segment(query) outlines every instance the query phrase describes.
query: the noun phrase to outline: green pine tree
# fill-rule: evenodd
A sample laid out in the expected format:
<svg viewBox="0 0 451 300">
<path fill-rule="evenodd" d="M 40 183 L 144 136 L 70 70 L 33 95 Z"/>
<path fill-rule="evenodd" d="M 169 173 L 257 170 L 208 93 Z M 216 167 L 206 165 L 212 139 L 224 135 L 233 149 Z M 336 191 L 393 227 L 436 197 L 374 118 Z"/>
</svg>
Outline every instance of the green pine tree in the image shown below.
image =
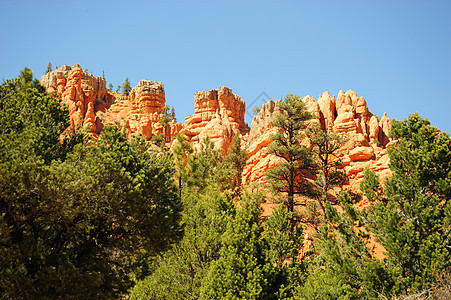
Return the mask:
<svg viewBox="0 0 451 300">
<path fill-rule="evenodd" d="M 131 91 L 131 89 L 132 89 L 130 84 L 129 79 L 130 78 L 126 77 L 125 81 L 121 88 L 123 96 L 124 95 L 129 95 Z"/>
<path fill-rule="evenodd" d="M 184 210 L 182 214 L 182 222 L 184 226 L 184 236 L 180 243 L 175 244 L 173 248 L 156 260 L 154 270 L 151 275 L 137 283 L 131 294 L 131 299 L 199 299 L 200 291 L 204 279 L 207 275 L 210 265 L 219 258 L 222 245 L 221 236 L 225 231 L 228 223 L 233 217 L 235 209 L 229 196 L 221 192 L 215 184 L 209 184 L 204 191 L 199 192 L 196 188 L 188 186 L 183 189 L 183 196 Z"/>
<path fill-rule="evenodd" d="M 264 252 L 265 242 L 262 238 L 263 229 L 260 218 L 261 210 L 256 202 L 246 202 L 243 207 L 237 209 L 236 218 L 228 224 L 227 229 L 223 237 L 223 241 L 224 245 L 221 250 L 219 259 L 211 266 L 210 271 L 201 290 L 201 299 L 268 299 L 274 291 L 271 286 L 270 278 L 274 276 L 274 267 L 267 259 Z M 273 294 L 273 300 L 276 296 Z"/>
<path fill-rule="evenodd" d="M 386 264 L 396 275 L 395 293 L 401 292 L 406 290 L 417 291 L 427 288 L 434 284 L 434 274 L 451 266 L 451 225 L 451 140 L 448 134 L 440 131 L 430 125 L 429 121 L 421 118 L 416 112 L 404 121 L 393 121 L 390 136 L 397 141 L 397 145 L 388 149 L 390 159 L 389 166 L 393 174 L 385 185 L 384 191 L 385 195 L 381 195 L 372 189 L 368 195 L 375 195 L 378 202 L 372 208 L 369 214 L 370 228 L 386 251 Z M 375 183 L 367 185 L 375 187 Z"/>
<path fill-rule="evenodd" d="M 188 155 L 186 164 L 187 170 L 190 175 L 187 179 L 187 185 L 195 187 L 201 191 L 205 189 L 209 184 L 213 182 L 223 190 L 228 187 L 227 182 L 227 178 L 229 175 L 229 166 L 224 164 L 223 163 L 224 158 L 220 151 L 215 148 L 213 143 L 207 136 L 193 152 L 194 154 Z"/>
<path fill-rule="evenodd" d="M 45 73 L 46 74 L 52 71 L 52 66 L 51 62 L 49 62 L 46 70 Z"/>
<path fill-rule="evenodd" d="M 223 236 L 223 246 L 220 252 L 220 257 L 211 266 L 207 276 L 203 282 L 201 289 L 201 299 L 289 299 L 297 287 L 301 284 L 304 267 L 302 262 L 297 261 L 299 246 L 303 234 L 301 229 L 296 227 L 292 231 L 290 220 L 291 216 L 282 205 L 278 207 L 264 225 L 261 216 L 262 211 L 260 206 L 263 196 L 259 193 L 251 195 L 245 195 L 242 201 L 237 207 L 235 218 L 230 220 Z"/>
<path fill-rule="evenodd" d="M 319 172 L 315 184 L 317 191 L 317 199 L 325 217 L 325 204 L 329 199 L 328 193 L 331 188 L 342 185 L 346 179 L 344 171 L 339 169 L 342 163 L 341 159 L 336 156 L 336 152 L 345 142 L 348 139 L 344 136 L 329 132 L 327 127 L 323 131 L 318 124 L 308 131 L 311 144 L 316 157 Z"/>
<path fill-rule="evenodd" d="M 168 252 L 155 261 L 155 268 L 151 275 L 137 284 L 131 295 L 131 299 L 196 299 L 200 297 L 201 287 L 212 263 L 220 258 L 220 251 L 223 245 L 222 236 L 226 230 L 228 223 L 233 221 L 235 213 L 235 207 L 228 192 L 224 192 L 223 183 L 224 174 L 229 174 L 228 170 L 232 168 L 226 166 L 219 151 L 213 149 L 213 144 L 206 138 L 198 151 L 193 150 L 191 143 L 187 142 L 185 135 L 177 135 L 176 140 L 176 145 L 173 151 L 175 161 L 176 177 L 179 182 L 179 191 L 184 207 L 182 215 L 182 222 L 184 226 L 184 238 Z"/>
<path fill-rule="evenodd" d="M 367 168 L 364 172 L 364 180 L 361 181 L 360 186 L 360 190 L 364 193 L 367 198 L 368 199 L 372 200 L 376 200 L 377 199 L 382 200 L 382 196 L 383 190 L 381 186 L 380 185 L 380 180 L 379 175 L 375 172 Z"/>
<path fill-rule="evenodd" d="M 164 131 L 165 142 L 170 142 L 170 140 L 168 140 L 169 137 L 167 132 L 168 128 L 168 124 L 173 121 L 175 122 L 176 120 L 175 111 L 174 107 L 168 106 L 170 105 L 165 105 L 164 108 L 164 115 L 163 119 L 158 122 L 163 125 Z"/>
<path fill-rule="evenodd" d="M 282 160 L 276 167 L 267 170 L 266 176 L 272 185 L 273 189 L 277 192 L 284 193 L 287 195 L 284 201 L 288 212 L 294 213 L 295 201 L 294 197 L 296 194 L 311 195 L 312 191 L 312 187 L 307 178 L 314 175 L 316 167 L 312 150 L 302 143 L 305 137 L 306 121 L 310 120 L 313 116 L 308 112 L 305 104 L 299 96 L 287 95 L 283 101 L 277 104 L 282 111 L 270 124 L 279 129 L 279 132 L 271 136 L 272 142 L 268 148 L 268 152 L 275 155 Z"/>
<path fill-rule="evenodd" d="M 187 163 L 188 157 L 194 152 L 193 148 L 192 143 L 187 141 L 187 136 L 180 134 L 176 136 L 176 142 L 175 146 L 173 150 L 175 161 L 176 176 L 177 178 L 180 199 L 182 196 L 182 191 L 188 180 L 189 175 L 188 172 Z"/>
<path fill-rule="evenodd" d="M 229 148 L 226 156 L 224 160 L 226 164 L 230 164 L 232 173 L 228 175 L 232 180 L 232 187 L 237 189 L 241 188 L 242 175 L 247 159 L 247 151 L 241 148 L 241 134 L 236 134 L 233 139 L 232 144 Z"/>
<path fill-rule="evenodd" d="M 347 192 L 341 192 L 338 199 L 341 204 L 341 214 L 328 201 L 325 205 L 328 223 L 322 225 L 319 229 L 319 233 L 315 242 L 315 249 L 317 253 L 308 267 L 308 274 L 305 284 L 298 289 L 297 299 L 375 299 L 381 296 L 389 297 L 395 280 L 379 259 L 375 258 L 374 253 L 369 246 L 370 235 L 365 229 L 365 220 L 360 211 L 353 207 L 351 203 L 351 198 Z"/>
</svg>

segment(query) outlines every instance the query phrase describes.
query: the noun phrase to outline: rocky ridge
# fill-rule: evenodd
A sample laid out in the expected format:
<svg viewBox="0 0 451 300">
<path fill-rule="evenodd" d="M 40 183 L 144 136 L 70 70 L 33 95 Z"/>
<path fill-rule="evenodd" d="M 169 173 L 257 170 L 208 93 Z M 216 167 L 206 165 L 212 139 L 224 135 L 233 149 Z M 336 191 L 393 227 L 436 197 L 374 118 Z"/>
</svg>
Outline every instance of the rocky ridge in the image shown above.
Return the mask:
<svg viewBox="0 0 451 300">
<path fill-rule="evenodd" d="M 186 135 L 191 141 L 197 144 L 207 137 L 214 143 L 216 148 L 221 149 L 225 153 L 232 142 L 233 137 L 237 134 L 244 135 L 247 131 L 247 125 L 244 120 L 245 108 L 245 102 L 238 96 L 232 93 L 232 89 L 225 87 L 208 91 L 195 92 L 195 105 L 195 113 L 191 116 L 185 117 L 185 123 L 179 133 Z"/>
<path fill-rule="evenodd" d="M 99 134 L 106 125 L 118 125 L 125 129 L 128 134 L 141 134 L 149 140 L 152 136 L 164 133 L 168 143 L 179 133 L 185 134 L 196 146 L 207 136 L 215 143 L 215 147 L 226 152 L 236 134 L 241 134 L 244 147 L 249 151 L 249 158 L 243 173 L 243 182 L 264 181 L 264 172 L 278 163 L 276 157 L 267 153 L 265 149 L 271 142 L 270 136 L 276 130 L 269 124 L 280 111 L 277 106 L 277 101 L 270 101 L 262 106 L 261 111 L 254 117 L 250 129 L 244 121 L 245 102 L 226 87 L 205 91 L 196 92 L 194 99 L 195 113 L 191 116 L 186 116 L 184 125 L 173 121 L 164 126 L 160 121 L 164 118 L 165 94 L 163 83 L 142 79 L 129 95 L 117 94 L 106 89 L 106 80 L 101 77 L 96 77 L 82 69 L 77 63 L 72 67 L 66 65 L 41 77 L 41 82 L 50 93 L 56 91 L 63 104 L 68 104 L 72 127 L 80 125 L 88 129 L 95 135 Z M 385 113 L 380 120 L 370 112 L 364 98 L 351 91 L 339 91 L 337 98 L 325 92 L 316 100 L 310 96 L 302 98 L 309 110 L 314 113 L 322 128 L 334 132 L 347 135 L 350 139 L 336 154 L 344 160 L 342 166 L 349 178 L 348 184 L 351 189 L 358 190 L 358 184 L 363 177 L 365 168 L 369 168 L 377 172 L 382 178 L 390 175 L 387 150 L 392 145 L 387 135 L 392 122 Z"/>
<path fill-rule="evenodd" d="M 106 125 L 118 125 L 125 129 L 128 134 L 143 134 L 148 140 L 154 135 L 165 133 L 168 141 L 179 132 L 182 127 L 181 123 L 171 122 L 165 127 L 160 122 L 164 116 L 165 96 L 164 85 L 160 82 L 142 80 L 131 91 L 129 95 L 124 95 L 110 91 L 106 87 L 106 80 L 101 77 L 96 77 L 81 68 L 79 64 L 72 66 L 64 65 L 57 69 L 42 76 L 40 80 L 50 93 L 56 91 L 62 102 L 68 105 L 72 127 L 81 125 L 95 135 L 99 134 Z"/>
<path fill-rule="evenodd" d="M 159 122 L 164 118 L 165 94 L 163 83 L 159 82 L 145 80 L 141 80 L 136 87 L 132 89 L 129 95 L 118 95 L 119 98 L 106 112 L 99 114 L 103 125 L 118 125 L 126 129 L 129 134 L 142 134 L 146 139 L 150 139 L 152 136 L 166 133 L 166 137 L 168 141 L 180 130 L 182 124 L 172 121 L 165 126 Z"/>
<path fill-rule="evenodd" d="M 56 92 L 62 102 L 68 106 L 70 117 L 72 127 L 82 126 L 85 128 L 89 128 L 92 133 L 99 133 L 102 129 L 101 123 L 96 116 L 98 112 L 107 110 L 113 102 L 114 96 L 110 94 L 106 87 L 106 80 L 101 77 L 96 77 L 86 71 L 83 71 L 79 64 L 72 66 L 64 65 L 57 69 L 42 76 L 40 80 L 50 93 Z"/>
<path fill-rule="evenodd" d="M 358 96 L 352 89 L 346 92 L 340 91 L 337 97 L 331 97 L 328 92 L 324 92 L 317 101 L 312 96 L 305 96 L 303 99 L 309 110 L 315 114 L 323 130 L 327 129 L 330 132 L 346 135 L 348 140 L 337 152 L 337 157 L 341 158 L 343 162 L 341 167 L 346 173 L 349 179 L 348 186 L 356 192 L 360 181 L 363 177 L 366 167 L 376 172 L 383 178 L 389 176 L 387 148 L 392 146 L 387 135 L 391 125 L 391 121 L 385 113 L 380 120 L 370 112 L 364 98 Z M 271 142 L 270 135 L 276 131 L 269 124 L 280 112 L 275 101 L 272 100 L 262 106 L 261 110 L 253 119 L 250 133 L 245 147 L 249 152 L 249 158 L 243 173 L 243 180 L 247 182 L 264 181 L 264 174 L 266 170 L 277 164 L 277 159 L 274 155 L 268 154 L 265 149 Z"/>
</svg>

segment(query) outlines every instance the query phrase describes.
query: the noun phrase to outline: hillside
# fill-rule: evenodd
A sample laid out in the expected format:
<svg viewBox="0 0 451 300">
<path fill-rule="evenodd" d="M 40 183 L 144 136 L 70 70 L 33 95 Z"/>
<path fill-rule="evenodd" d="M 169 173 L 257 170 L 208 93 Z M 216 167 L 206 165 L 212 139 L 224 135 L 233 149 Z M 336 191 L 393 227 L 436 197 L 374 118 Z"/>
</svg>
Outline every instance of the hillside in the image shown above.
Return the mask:
<svg viewBox="0 0 451 300">
<path fill-rule="evenodd" d="M 174 109 L 166 104 L 164 84 L 143 79 L 134 89 L 124 83 L 124 95 L 106 90 L 106 80 L 88 73 L 76 65 L 62 67 L 35 80 L 32 70 L 26 67 L 17 78 L 5 80 L 0 86 L 0 283 L 0 295 L 14 299 L 301 299 L 389 299 L 419 293 L 429 299 L 449 297 L 451 259 L 451 139 L 416 112 L 403 121 L 391 120 L 385 115 L 380 119 L 369 111 L 365 99 L 351 90 L 332 96 L 326 91 L 318 99 L 289 95 L 282 100 L 271 100 L 261 106 L 249 127 L 244 121 L 245 101 L 226 87 L 195 93 L 195 113 L 182 123 L 176 122 Z"/>
</svg>

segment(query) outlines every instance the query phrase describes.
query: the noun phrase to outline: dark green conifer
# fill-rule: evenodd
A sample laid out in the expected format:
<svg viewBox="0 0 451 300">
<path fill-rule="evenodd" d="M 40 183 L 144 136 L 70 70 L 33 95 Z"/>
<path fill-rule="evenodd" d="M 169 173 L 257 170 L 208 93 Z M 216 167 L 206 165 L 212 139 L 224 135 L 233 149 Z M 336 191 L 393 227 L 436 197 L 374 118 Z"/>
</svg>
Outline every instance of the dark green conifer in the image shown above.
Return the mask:
<svg viewBox="0 0 451 300">
<path fill-rule="evenodd" d="M 121 88 L 123 96 L 124 95 L 129 95 L 131 91 L 131 89 L 132 89 L 130 84 L 129 79 L 130 78 L 126 77 L 125 81 Z"/>
<path fill-rule="evenodd" d="M 281 161 L 276 167 L 267 170 L 266 175 L 275 191 L 286 194 L 285 204 L 288 212 L 293 213 L 295 205 L 294 197 L 296 194 L 307 195 L 311 195 L 313 190 L 312 185 L 308 180 L 309 177 L 314 177 L 316 166 L 312 150 L 303 142 L 306 136 L 304 130 L 307 128 L 306 121 L 310 120 L 313 116 L 307 109 L 305 104 L 299 96 L 287 95 L 283 101 L 276 103 L 282 111 L 270 124 L 280 130 L 271 136 L 272 142 L 268 148 L 268 152 L 277 156 Z"/>
<path fill-rule="evenodd" d="M 308 134 L 314 153 L 316 157 L 317 167 L 319 171 L 315 184 L 316 188 L 316 196 L 325 217 L 325 204 L 329 199 L 328 193 L 331 188 L 342 185 L 346 179 L 344 171 L 339 169 L 342 163 L 341 159 L 336 156 L 336 151 L 344 144 L 347 139 L 345 136 L 336 134 L 329 131 L 327 127 L 323 130 L 320 128 L 319 124 L 314 124 L 311 129 L 308 130 Z"/>
<path fill-rule="evenodd" d="M 451 140 L 448 134 L 440 131 L 416 113 L 405 120 L 393 122 L 390 136 L 397 141 L 396 146 L 389 148 L 388 152 L 390 157 L 389 165 L 392 175 L 386 183 L 384 189 L 385 195 L 379 195 L 373 191 L 368 195 L 375 194 L 378 201 L 371 210 L 369 216 L 371 229 L 387 252 L 387 267 L 391 268 L 397 277 L 395 291 L 399 292 L 407 289 L 419 291 L 430 286 L 434 283 L 434 274 L 451 266 L 451 230 L 450 226 L 451 222 Z"/>
<path fill-rule="evenodd" d="M 49 62 L 46 70 L 45 73 L 46 74 L 52 71 L 52 66 L 51 62 Z"/>
</svg>

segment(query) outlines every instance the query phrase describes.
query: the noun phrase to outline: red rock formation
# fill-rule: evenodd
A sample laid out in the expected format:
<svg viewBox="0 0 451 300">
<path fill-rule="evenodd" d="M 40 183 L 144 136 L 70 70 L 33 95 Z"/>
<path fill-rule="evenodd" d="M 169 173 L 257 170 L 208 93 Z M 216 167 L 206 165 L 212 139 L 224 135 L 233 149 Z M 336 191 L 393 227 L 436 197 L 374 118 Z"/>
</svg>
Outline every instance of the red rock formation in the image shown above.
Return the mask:
<svg viewBox="0 0 451 300">
<path fill-rule="evenodd" d="M 262 109 L 260 111 L 253 119 L 251 128 L 246 140 L 245 148 L 248 150 L 248 158 L 247 163 L 243 171 L 242 177 L 244 182 L 252 182 L 264 180 L 264 175 L 266 170 L 273 167 L 279 163 L 278 158 L 267 153 L 266 148 L 272 141 L 270 138 L 271 134 L 276 132 L 275 128 L 271 127 L 270 123 L 281 111 L 277 105 L 277 101 L 270 101 L 262 105 Z"/>
<path fill-rule="evenodd" d="M 363 97 L 359 98 L 353 90 L 347 92 L 340 91 L 337 98 L 330 96 L 328 92 L 323 93 L 316 102 L 310 95 L 303 98 L 309 110 L 316 114 L 317 118 L 324 129 L 327 127 L 329 131 L 348 136 L 348 142 L 337 151 L 337 155 L 343 159 L 342 167 L 348 176 L 350 188 L 358 192 L 358 187 L 366 168 L 376 171 L 382 178 L 391 175 L 388 166 L 388 155 L 386 149 L 389 145 L 388 132 L 392 123 L 386 115 L 378 122 L 376 117 L 370 112 Z M 267 153 L 265 147 L 271 142 L 270 135 L 275 131 L 269 124 L 279 112 L 275 101 L 270 101 L 264 104 L 261 111 L 253 120 L 250 133 L 248 137 L 246 147 L 249 152 L 249 158 L 243 173 L 243 182 L 263 181 L 266 169 L 270 168 L 279 161 L 276 157 Z"/>
<path fill-rule="evenodd" d="M 232 93 L 232 90 L 226 87 L 220 87 L 219 90 L 215 89 L 208 91 L 195 92 L 195 113 L 191 116 L 186 116 L 184 125 L 180 132 L 181 134 L 185 134 L 190 140 L 197 144 L 208 136 L 217 149 L 221 149 L 225 152 L 231 144 L 235 134 L 245 134 L 247 130 L 247 126 L 244 121 L 245 105 L 244 101 L 238 96 Z"/>
<path fill-rule="evenodd" d="M 41 77 L 41 82 L 49 92 L 56 91 L 62 102 L 68 105 L 72 127 L 82 125 L 96 135 L 100 133 L 106 125 L 118 125 L 125 128 L 129 134 L 143 134 L 148 140 L 154 135 L 165 133 L 168 141 L 180 131 L 182 124 L 170 121 L 166 127 L 159 122 L 164 118 L 165 94 L 163 84 L 157 82 L 142 80 L 131 92 L 129 96 L 111 92 L 106 89 L 106 82 L 104 78 L 94 76 L 83 70 L 78 63 L 72 67 L 65 65 Z"/>
<path fill-rule="evenodd" d="M 77 63 L 72 67 L 65 65 L 54 71 L 48 73 L 41 77 L 41 82 L 47 89 L 51 93 L 56 91 L 62 102 L 68 106 L 69 110 L 72 128 L 81 124 L 86 128 L 90 128 L 90 131 L 96 133 L 98 129 L 99 122 L 96 117 L 97 112 L 105 109 L 112 103 L 113 97 L 107 92 L 105 79 L 101 77 L 96 77 L 82 69 Z"/>
<path fill-rule="evenodd" d="M 136 134 L 140 133 L 149 139 L 154 135 L 158 135 L 165 132 L 168 139 L 175 135 L 180 130 L 181 124 L 174 122 L 169 123 L 166 128 L 159 122 L 164 118 L 165 95 L 163 83 L 145 80 L 141 80 L 136 87 L 134 87 L 128 97 L 123 97 L 115 103 L 104 113 L 100 116 L 104 125 L 111 125 L 118 124 L 126 129 L 131 134 Z"/>
<path fill-rule="evenodd" d="M 184 125 L 170 121 L 165 127 L 160 121 L 164 118 L 165 95 L 163 84 L 158 82 L 143 80 L 127 96 L 107 91 L 105 78 L 94 76 L 85 71 L 77 64 L 72 67 L 66 65 L 43 76 L 41 82 L 49 92 L 56 91 L 62 102 L 68 105 L 72 126 L 82 125 L 95 134 L 100 133 L 105 125 L 119 125 L 127 130 L 129 134 L 143 134 L 148 140 L 154 135 L 165 133 L 168 143 L 177 133 L 183 133 L 197 145 L 207 136 L 215 143 L 215 147 L 225 152 L 231 144 L 234 135 L 240 133 L 243 137 L 244 144 L 249 153 L 249 159 L 243 173 L 243 181 L 251 182 L 264 180 L 265 171 L 278 163 L 277 157 L 267 154 L 265 149 L 271 142 L 270 135 L 276 130 L 268 124 L 281 112 L 274 101 L 270 101 L 262 106 L 261 112 L 254 117 L 250 130 L 244 121 L 245 103 L 227 87 L 195 93 L 195 114 L 186 117 Z M 391 145 L 388 134 L 392 123 L 385 113 L 380 122 L 369 110 L 364 98 L 351 90 L 347 92 L 339 91 L 337 98 L 330 96 L 328 92 L 324 92 L 317 102 L 311 95 L 303 98 L 309 110 L 315 114 L 323 129 L 349 136 L 349 140 L 337 153 L 343 160 L 342 167 L 350 178 L 349 183 L 352 189 L 357 190 L 365 168 L 369 168 L 379 173 L 381 177 L 389 176 L 387 148 Z"/>
</svg>

